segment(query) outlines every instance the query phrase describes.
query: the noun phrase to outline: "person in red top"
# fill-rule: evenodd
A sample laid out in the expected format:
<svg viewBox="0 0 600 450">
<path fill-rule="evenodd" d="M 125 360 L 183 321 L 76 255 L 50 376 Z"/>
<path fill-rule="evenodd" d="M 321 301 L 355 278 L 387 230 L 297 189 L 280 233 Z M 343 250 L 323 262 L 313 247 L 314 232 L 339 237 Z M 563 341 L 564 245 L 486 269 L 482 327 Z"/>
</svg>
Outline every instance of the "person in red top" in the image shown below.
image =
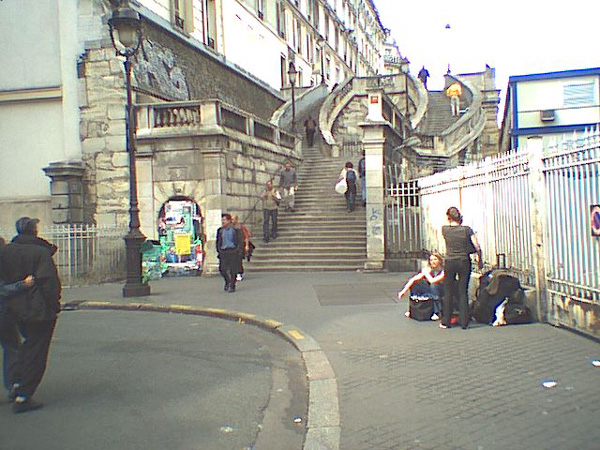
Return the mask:
<svg viewBox="0 0 600 450">
<path fill-rule="evenodd" d="M 250 230 L 246 225 L 239 222 L 239 217 L 236 215 L 232 215 L 232 222 L 233 226 L 240 229 L 242 233 L 244 243 L 243 246 L 242 260 L 240 263 L 240 271 L 236 275 L 236 281 L 242 281 L 244 276 L 243 258 L 250 257 L 252 252 L 252 244 L 250 240 L 251 234 Z"/>
</svg>

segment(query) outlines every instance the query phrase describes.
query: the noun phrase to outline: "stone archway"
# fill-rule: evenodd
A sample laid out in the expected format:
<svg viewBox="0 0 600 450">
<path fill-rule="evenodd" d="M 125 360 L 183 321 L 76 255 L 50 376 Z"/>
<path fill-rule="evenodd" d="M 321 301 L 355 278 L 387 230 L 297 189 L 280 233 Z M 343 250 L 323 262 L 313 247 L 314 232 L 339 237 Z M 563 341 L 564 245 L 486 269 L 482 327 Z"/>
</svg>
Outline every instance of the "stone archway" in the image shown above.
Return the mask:
<svg viewBox="0 0 600 450">
<path fill-rule="evenodd" d="M 198 274 L 203 271 L 205 259 L 205 246 L 206 238 L 204 232 L 204 220 L 198 203 L 191 197 L 178 195 L 171 197 L 162 204 L 156 219 L 156 226 L 162 253 L 164 254 L 167 275 L 183 275 Z"/>
</svg>

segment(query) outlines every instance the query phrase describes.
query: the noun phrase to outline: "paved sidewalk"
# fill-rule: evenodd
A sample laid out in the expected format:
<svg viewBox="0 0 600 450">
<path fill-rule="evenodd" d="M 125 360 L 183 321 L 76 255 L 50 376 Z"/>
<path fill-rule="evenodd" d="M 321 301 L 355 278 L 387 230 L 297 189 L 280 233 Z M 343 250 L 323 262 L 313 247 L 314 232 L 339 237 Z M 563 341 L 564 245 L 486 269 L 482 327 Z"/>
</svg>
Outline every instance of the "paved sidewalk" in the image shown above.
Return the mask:
<svg viewBox="0 0 600 450">
<path fill-rule="evenodd" d="M 441 331 L 434 322 L 421 323 L 405 318 L 406 305 L 396 303 L 396 293 L 411 274 L 317 273 L 250 273 L 235 294 L 223 293 L 221 279 L 217 277 L 169 278 L 152 283 L 152 295 L 148 298 L 128 300 L 122 299 L 120 283 L 65 290 L 64 301 L 139 302 L 146 308 L 177 304 L 192 308 L 240 311 L 261 316 L 256 318 L 276 330 L 278 320 L 285 325 L 278 330 L 302 350 L 311 382 L 308 427 L 318 429 L 304 448 L 361 449 L 595 449 L 600 447 L 600 369 L 593 366 L 589 360 L 600 358 L 600 344 L 567 331 L 540 324 L 496 328 L 475 324 L 467 330 L 456 328 Z M 546 390 L 541 384 L 544 379 L 555 379 L 558 385 Z M 322 400 L 317 410 L 311 402 Z"/>
</svg>

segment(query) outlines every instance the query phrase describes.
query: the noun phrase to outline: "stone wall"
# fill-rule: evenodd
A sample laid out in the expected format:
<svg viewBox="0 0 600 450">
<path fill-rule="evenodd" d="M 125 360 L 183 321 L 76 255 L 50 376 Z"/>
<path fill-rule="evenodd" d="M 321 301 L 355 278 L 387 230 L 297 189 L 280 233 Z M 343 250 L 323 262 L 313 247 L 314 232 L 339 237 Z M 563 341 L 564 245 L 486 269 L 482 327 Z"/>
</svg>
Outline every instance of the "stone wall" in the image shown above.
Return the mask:
<svg viewBox="0 0 600 450">
<path fill-rule="evenodd" d="M 267 181 L 273 179 L 278 183 L 278 177 L 285 161 L 290 160 L 296 167 L 300 161 L 299 149 L 287 149 L 278 145 L 230 130 L 221 130 L 175 136 L 150 136 L 138 139 L 138 168 L 142 232 L 149 238 L 157 238 L 157 220 L 159 212 L 164 203 L 174 197 L 183 196 L 193 199 L 198 205 L 204 220 L 206 262 L 205 271 L 210 274 L 216 270 L 216 256 L 213 251 L 216 228 L 220 225 L 220 214 L 226 212 L 239 215 L 241 221 L 247 225 L 255 236 L 261 235 L 262 209 L 260 195 Z"/>
<path fill-rule="evenodd" d="M 285 102 L 280 94 L 242 70 L 220 59 L 219 55 L 199 44 L 194 44 L 185 38 L 154 23 L 147 20 L 144 23 L 144 45 L 137 57 L 137 62 L 134 68 L 138 85 L 154 92 L 158 92 L 170 99 L 181 100 L 219 99 L 242 110 L 248 111 L 265 120 L 269 120 L 274 111 Z M 151 72 L 149 76 L 141 72 Z"/>
<path fill-rule="evenodd" d="M 85 170 L 83 181 L 84 197 L 84 222 L 102 225 L 126 225 L 128 221 L 129 197 L 129 171 L 125 137 L 126 129 L 126 96 L 123 60 L 117 57 L 110 41 L 105 15 L 101 22 L 104 29 L 96 32 L 106 38 L 85 42 L 86 51 L 82 56 L 79 63 L 80 138 L 82 142 L 82 159 Z M 150 97 L 153 101 L 219 98 L 234 106 L 267 120 L 284 101 L 278 93 L 227 63 L 220 60 L 218 56 L 190 41 L 184 36 L 169 30 L 157 23 L 144 18 L 144 39 L 142 47 L 132 63 L 133 72 L 134 102 Z"/>
</svg>

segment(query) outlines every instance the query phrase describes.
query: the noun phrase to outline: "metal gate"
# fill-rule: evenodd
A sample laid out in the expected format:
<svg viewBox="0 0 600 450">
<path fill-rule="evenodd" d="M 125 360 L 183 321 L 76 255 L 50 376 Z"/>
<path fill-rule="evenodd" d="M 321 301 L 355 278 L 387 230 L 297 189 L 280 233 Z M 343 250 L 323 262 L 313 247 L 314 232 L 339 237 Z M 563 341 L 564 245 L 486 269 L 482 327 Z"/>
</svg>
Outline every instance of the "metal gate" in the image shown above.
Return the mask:
<svg viewBox="0 0 600 450">
<path fill-rule="evenodd" d="M 414 180 L 410 181 L 400 181 L 400 168 L 394 165 L 387 167 L 386 180 L 385 198 L 386 210 L 385 220 L 386 226 L 386 258 L 419 258 L 423 256 L 423 249 L 421 231 L 421 214 L 418 182 Z"/>
</svg>

